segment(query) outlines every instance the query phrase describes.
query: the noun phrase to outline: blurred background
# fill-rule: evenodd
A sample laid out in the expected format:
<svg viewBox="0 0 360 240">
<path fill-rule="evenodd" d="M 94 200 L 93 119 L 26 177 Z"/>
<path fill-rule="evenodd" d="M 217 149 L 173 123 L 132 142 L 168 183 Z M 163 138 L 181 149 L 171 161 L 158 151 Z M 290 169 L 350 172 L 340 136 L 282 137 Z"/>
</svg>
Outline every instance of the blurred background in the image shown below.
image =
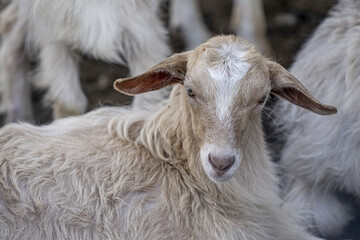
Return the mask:
<svg viewBox="0 0 360 240">
<path fill-rule="evenodd" d="M 271 55 L 273 59 L 277 61 L 285 67 L 289 67 L 298 51 L 304 42 L 321 22 L 326 16 L 328 12 L 337 1 L 333 0 L 300 0 L 296 1 L 292 0 L 263 0 L 263 5 L 266 19 L 267 29 L 267 36 L 272 49 Z M 81 67 L 81 75 L 82 86 L 85 93 L 89 100 L 88 110 L 104 105 L 122 105 L 131 103 L 131 97 L 125 96 L 115 91 L 112 86 L 113 81 L 117 78 L 127 76 L 128 70 L 126 67 L 102 62 L 87 56 L 82 56 Z M 203 19 L 212 34 L 228 34 L 232 32 L 229 29 L 232 5 L 232 0 L 199 0 Z M 44 92 L 33 88 L 32 95 L 36 124 L 42 124 L 47 123 L 52 120 L 52 112 L 50 108 L 44 106 L 42 99 Z M 183 51 L 185 46 L 181 32 L 171 31 L 168 38 L 174 52 L 179 52 Z M 168 28 L 169 24 L 169 1 L 164 1 L 161 11 L 164 23 Z M 3 124 L 3 115 L 0 121 Z M 32 63 L 35 67 L 36 62 Z M 1 7 L 5 6 L 4 2 Z"/>
</svg>

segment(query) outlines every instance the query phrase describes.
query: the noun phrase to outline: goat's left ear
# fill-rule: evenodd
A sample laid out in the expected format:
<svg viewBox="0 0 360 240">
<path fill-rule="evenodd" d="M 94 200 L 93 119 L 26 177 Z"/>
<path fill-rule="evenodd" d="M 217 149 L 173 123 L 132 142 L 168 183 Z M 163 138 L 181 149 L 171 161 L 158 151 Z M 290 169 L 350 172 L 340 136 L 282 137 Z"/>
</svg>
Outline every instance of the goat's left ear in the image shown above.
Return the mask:
<svg viewBox="0 0 360 240">
<path fill-rule="evenodd" d="M 290 102 L 313 112 L 322 115 L 326 115 L 335 114 L 338 110 L 332 106 L 326 105 L 317 100 L 299 81 L 284 68 L 280 65 L 272 61 L 267 61 L 267 65 L 269 69 L 272 88 L 272 93 L 286 99 Z"/>
<path fill-rule="evenodd" d="M 132 77 L 121 79 L 117 79 L 114 83 L 114 88 L 118 91 L 128 95 L 134 95 L 151 91 L 160 89 L 169 85 L 176 83 L 182 83 L 185 77 L 188 59 L 190 51 L 176 54 L 159 63 L 144 73 L 140 75 Z"/>
</svg>

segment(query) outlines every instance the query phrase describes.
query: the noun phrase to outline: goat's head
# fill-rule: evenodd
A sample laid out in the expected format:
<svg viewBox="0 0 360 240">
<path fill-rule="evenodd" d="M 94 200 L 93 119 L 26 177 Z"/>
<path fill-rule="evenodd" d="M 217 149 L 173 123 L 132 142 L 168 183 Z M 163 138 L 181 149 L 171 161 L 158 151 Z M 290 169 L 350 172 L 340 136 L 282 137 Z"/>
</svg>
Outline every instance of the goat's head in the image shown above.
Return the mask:
<svg viewBox="0 0 360 240">
<path fill-rule="evenodd" d="M 251 44 L 240 38 L 233 36 L 221 36 L 212 38 L 192 51 L 176 54 L 155 66 L 141 75 L 125 79 L 120 79 L 115 82 L 114 87 L 121 92 L 132 95 L 159 89 L 174 83 L 179 83 L 183 85 L 182 95 L 187 98 L 187 104 L 190 109 L 194 131 L 200 145 L 202 166 L 209 177 L 215 181 L 227 181 L 238 171 L 242 158 L 242 152 L 247 140 L 244 136 L 249 134 L 249 130 L 257 124 L 257 129 L 261 129 L 261 111 L 271 91 L 295 104 L 314 112 L 323 115 L 336 113 L 336 109 L 330 106 L 326 106 L 315 99 L 295 77 L 278 64 L 264 58 L 256 52 Z"/>
</svg>

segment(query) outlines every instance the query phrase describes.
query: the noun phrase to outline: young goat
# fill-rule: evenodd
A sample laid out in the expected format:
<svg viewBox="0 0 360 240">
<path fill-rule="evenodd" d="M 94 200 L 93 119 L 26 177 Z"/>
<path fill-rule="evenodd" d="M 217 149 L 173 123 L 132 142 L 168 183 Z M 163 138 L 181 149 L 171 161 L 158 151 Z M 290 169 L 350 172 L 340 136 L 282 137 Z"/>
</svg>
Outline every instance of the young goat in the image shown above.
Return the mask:
<svg viewBox="0 0 360 240">
<path fill-rule="evenodd" d="M 278 198 L 278 182 L 274 173 L 274 167 L 266 151 L 261 122 L 261 111 L 271 91 L 294 103 L 320 114 L 331 114 L 336 112 L 335 108 L 321 104 L 291 75 L 278 64 L 261 57 L 248 42 L 234 36 L 222 36 L 213 38 L 192 51 L 176 54 L 155 66 L 143 74 L 135 77 L 117 80 L 114 85 L 117 90 L 132 95 L 154 90 L 176 83 L 167 105 L 156 112 L 131 110 L 123 108 L 103 108 L 81 116 L 58 120 L 47 126 L 37 127 L 26 124 L 11 124 L 0 130 L 0 236 L 4 239 L 228 239 L 281 239 L 285 240 L 315 239 L 298 225 L 296 215 Z"/>
<path fill-rule="evenodd" d="M 128 65 L 131 76 L 141 73 L 158 62 L 166 58 L 170 52 L 166 39 L 166 31 L 157 14 L 161 0 L 107 0 L 106 2 L 99 0 L 65 0 L 61 1 L 41 0 L 13 0 L 2 14 L 1 19 L 2 47 L 0 53 L 1 76 L 3 96 L 3 107 L 7 115 L 7 122 L 19 120 L 31 120 L 32 116 L 30 94 L 27 79 L 27 54 L 39 53 L 40 65 L 36 83 L 39 87 L 48 88 L 47 99 L 54 104 L 54 117 L 58 118 L 70 115 L 84 113 L 87 106 L 87 100 L 80 86 L 78 64 L 79 58 L 77 52 L 81 52 L 104 61 Z M 133 104 L 141 105 L 141 97 L 138 102 Z"/>
<path fill-rule="evenodd" d="M 352 215 L 347 203 L 341 202 L 336 195 L 336 191 L 344 191 L 354 195 L 360 197 L 360 73 L 360 2 L 353 0 L 342 0 L 334 9 L 329 16 L 318 28 L 298 55 L 296 61 L 289 71 L 300 79 L 321 99 L 341 108 L 338 114 L 327 118 L 321 117 L 293 106 L 285 102 L 279 102 L 276 108 L 278 114 L 276 121 L 286 133 L 285 137 L 286 143 L 282 152 L 281 163 L 289 179 L 287 194 L 287 201 L 291 201 L 298 206 L 297 210 L 306 216 L 306 225 L 316 232 L 326 236 L 335 236 L 340 234 Z"/>
</svg>

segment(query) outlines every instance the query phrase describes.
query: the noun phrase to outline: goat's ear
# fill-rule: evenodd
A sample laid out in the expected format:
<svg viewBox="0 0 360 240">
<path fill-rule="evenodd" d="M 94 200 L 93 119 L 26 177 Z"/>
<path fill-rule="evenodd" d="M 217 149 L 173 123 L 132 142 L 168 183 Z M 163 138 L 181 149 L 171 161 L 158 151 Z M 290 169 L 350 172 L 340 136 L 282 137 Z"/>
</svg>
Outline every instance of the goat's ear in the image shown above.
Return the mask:
<svg viewBox="0 0 360 240">
<path fill-rule="evenodd" d="M 272 61 L 268 61 L 267 65 L 269 69 L 272 88 L 272 93 L 286 99 L 290 102 L 313 112 L 322 115 L 327 115 L 334 114 L 338 111 L 335 107 L 323 104 L 314 97 L 311 94 L 299 81 L 284 68 L 280 65 Z"/>
<path fill-rule="evenodd" d="M 140 75 L 132 77 L 121 79 L 117 79 L 114 83 L 114 88 L 118 91 L 128 95 L 134 95 L 142 93 L 160 89 L 169 85 L 176 83 L 182 83 L 185 77 L 189 52 L 185 52 L 176 54 L 159 63 L 144 73 Z"/>
</svg>

